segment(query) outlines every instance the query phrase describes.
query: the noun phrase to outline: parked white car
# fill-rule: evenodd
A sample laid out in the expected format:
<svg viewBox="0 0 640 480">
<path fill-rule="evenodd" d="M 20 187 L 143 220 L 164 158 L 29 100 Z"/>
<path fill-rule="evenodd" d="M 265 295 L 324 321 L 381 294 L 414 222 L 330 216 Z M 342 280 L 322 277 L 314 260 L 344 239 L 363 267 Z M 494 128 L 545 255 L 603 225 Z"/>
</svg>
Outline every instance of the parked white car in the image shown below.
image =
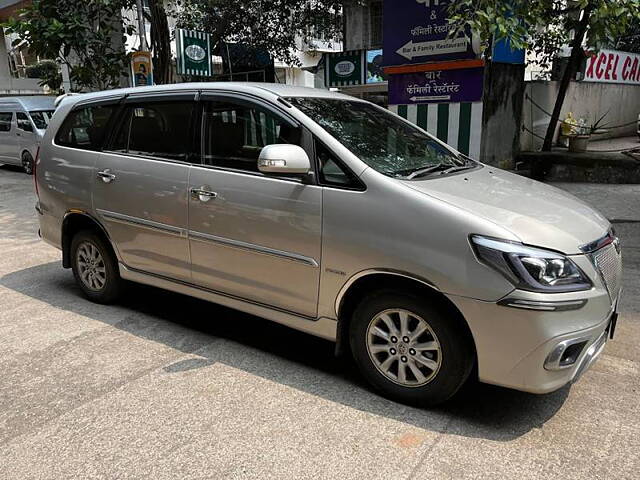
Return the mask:
<svg viewBox="0 0 640 480">
<path fill-rule="evenodd" d="M 55 110 L 54 97 L 46 96 L 23 96 L 21 97 L 10 97 L 0 98 L 0 163 L 15 165 L 21 165 L 27 174 L 32 174 L 34 160 L 45 131 Z"/>
<path fill-rule="evenodd" d="M 364 377 L 386 396 L 409 404 L 432 405 L 448 400 L 471 375 L 482 381 L 535 393 L 548 393 L 578 379 L 596 360 L 615 330 L 621 285 L 622 258 L 619 242 L 606 218 L 583 202 L 553 187 L 473 161 L 402 118 L 372 103 L 337 93 L 284 85 L 223 82 L 164 85 L 78 95 L 62 102 L 44 139 L 35 172 L 41 238 L 62 251 L 62 266 L 72 269 L 80 291 L 92 302 L 113 303 L 126 286 L 126 279 L 216 302 L 337 342 L 338 351 L 351 351 Z M 205 309 L 197 314 L 202 322 L 215 321 Z"/>
</svg>

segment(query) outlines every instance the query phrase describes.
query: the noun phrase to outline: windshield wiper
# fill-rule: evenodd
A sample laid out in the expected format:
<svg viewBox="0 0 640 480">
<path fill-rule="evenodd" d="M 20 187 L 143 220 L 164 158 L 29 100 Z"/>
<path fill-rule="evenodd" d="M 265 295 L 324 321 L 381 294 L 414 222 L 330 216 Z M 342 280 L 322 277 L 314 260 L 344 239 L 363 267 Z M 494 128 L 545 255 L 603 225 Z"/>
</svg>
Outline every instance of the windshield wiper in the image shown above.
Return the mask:
<svg viewBox="0 0 640 480">
<path fill-rule="evenodd" d="M 411 173 L 404 178 L 410 180 L 417 177 L 426 175 L 433 172 L 440 170 L 446 170 L 450 168 L 450 165 L 441 163 L 434 165 L 416 170 Z"/>
<path fill-rule="evenodd" d="M 466 165 L 460 166 L 453 166 L 441 171 L 441 175 L 443 175 L 473 168 L 476 164 L 467 163 Z"/>
</svg>

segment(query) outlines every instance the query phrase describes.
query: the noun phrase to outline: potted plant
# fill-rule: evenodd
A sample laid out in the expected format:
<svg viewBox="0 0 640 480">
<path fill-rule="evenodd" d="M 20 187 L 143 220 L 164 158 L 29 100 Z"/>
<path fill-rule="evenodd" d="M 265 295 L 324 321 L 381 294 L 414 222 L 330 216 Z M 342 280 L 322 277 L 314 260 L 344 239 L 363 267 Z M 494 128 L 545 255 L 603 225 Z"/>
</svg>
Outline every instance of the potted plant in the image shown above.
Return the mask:
<svg viewBox="0 0 640 480">
<path fill-rule="evenodd" d="M 604 133 L 601 129 L 601 124 L 608 113 L 607 112 L 596 120 L 596 122 L 591 125 L 587 125 L 586 121 L 582 118 L 572 127 L 573 135 L 569 136 L 569 151 L 576 153 L 583 153 L 587 151 L 590 138 L 592 134 Z"/>
</svg>

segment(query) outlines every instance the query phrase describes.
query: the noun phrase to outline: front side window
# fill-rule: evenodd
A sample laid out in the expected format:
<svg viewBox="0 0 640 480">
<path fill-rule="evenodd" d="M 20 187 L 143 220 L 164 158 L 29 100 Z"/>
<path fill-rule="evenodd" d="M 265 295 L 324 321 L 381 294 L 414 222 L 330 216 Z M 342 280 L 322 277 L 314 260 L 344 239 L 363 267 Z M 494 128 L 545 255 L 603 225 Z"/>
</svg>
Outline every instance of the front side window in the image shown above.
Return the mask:
<svg viewBox="0 0 640 480">
<path fill-rule="evenodd" d="M 100 150 L 106 133 L 106 126 L 111 116 L 117 107 L 114 105 L 97 105 L 95 106 L 89 106 L 73 110 L 67 117 L 57 133 L 55 141 L 58 145 L 87 150 Z"/>
<path fill-rule="evenodd" d="M 364 189 L 362 182 L 320 141 L 316 140 L 315 144 L 316 156 L 318 163 L 320 185 L 332 186 L 350 189 Z"/>
<path fill-rule="evenodd" d="M 53 114 L 53 111 L 30 111 L 29 114 L 36 128 L 42 130 L 46 129 Z"/>
<path fill-rule="evenodd" d="M 179 161 L 188 161 L 191 150 L 192 138 L 191 119 L 195 102 L 174 101 L 170 102 L 144 103 L 127 105 L 119 129 L 108 150 L 117 152 L 156 157 Z"/>
<path fill-rule="evenodd" d="M 372 168 L 389 176 L 412 179 L 438 171 L 475 166 L 462 158 L 419 129 L 396 117 L 385 109 L 360 101 L 329 98 L 295 97 L 287 99 L 339 141 L 355 155 Z"/>
<path fill-rule="evenodd" d="M 18 128 L 26 132 L 31 132 L 33 131 L 33 127 L 29 118 L 26 113 L 20 112 L 16 112 L 17 118 L 17 122 Z"/>
<path fill-rule="evenodd" d="M 301 137 L 301 132 L 299 128 L 293 127 L 269 111 L 242 103 L 235 103 L 227 101 L 211 101 L 206 105 L 205 114 L 205 150 L 204 163 L 208 165 L 257 172 L 257 160 L 263 147 L 272 144 L 291 144 L 300 145 Z"/>
</svg>

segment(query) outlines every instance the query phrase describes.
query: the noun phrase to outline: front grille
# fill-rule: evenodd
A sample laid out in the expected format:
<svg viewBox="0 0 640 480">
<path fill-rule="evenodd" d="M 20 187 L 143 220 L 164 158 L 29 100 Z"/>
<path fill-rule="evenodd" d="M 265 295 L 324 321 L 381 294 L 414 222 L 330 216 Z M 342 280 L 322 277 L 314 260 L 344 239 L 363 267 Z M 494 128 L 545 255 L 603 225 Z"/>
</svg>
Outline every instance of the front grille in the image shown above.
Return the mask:
<svg viewBox="0 0 640 480">
<path fill-rule="evenodd" d="M 592 259 L 601 276 L 608 291 L 611 301 L 615 300 L 620 292 L 622 279 L 622 263 L 621 254 L 615 242 L 610 244 L 596 251 L 591 254 Z"/>
</svg>

